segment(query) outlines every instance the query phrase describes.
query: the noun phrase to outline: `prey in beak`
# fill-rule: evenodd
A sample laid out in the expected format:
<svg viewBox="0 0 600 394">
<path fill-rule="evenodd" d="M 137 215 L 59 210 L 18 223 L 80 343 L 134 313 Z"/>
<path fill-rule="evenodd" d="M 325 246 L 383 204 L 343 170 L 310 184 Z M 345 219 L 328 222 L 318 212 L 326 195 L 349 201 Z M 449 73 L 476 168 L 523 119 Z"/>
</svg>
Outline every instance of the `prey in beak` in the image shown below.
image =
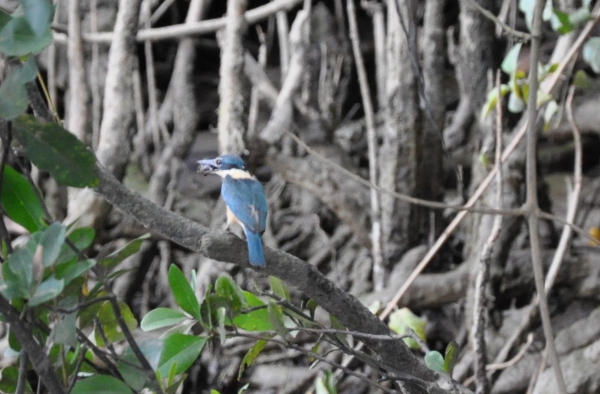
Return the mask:
<svg viewBox="0 0 600 394">
<path fill-rule="evenodd" d="M 217 164 L 214 159 L 207 159 L 203 160 L 199 160 L 198 162 L 199 166 L 197 172 L 201 173 L 206 176 L 207 175 L 215 173 L 219 169 Z"/>
</svg>

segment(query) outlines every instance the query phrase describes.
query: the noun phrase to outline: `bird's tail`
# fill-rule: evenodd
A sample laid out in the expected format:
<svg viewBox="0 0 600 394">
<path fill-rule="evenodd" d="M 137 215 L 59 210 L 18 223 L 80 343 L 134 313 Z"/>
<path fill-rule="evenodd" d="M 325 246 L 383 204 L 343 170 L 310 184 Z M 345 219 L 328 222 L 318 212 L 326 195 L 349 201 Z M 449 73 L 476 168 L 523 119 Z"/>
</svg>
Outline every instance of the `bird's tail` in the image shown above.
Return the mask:
<svg viewBox="0 0 600 394">
<path fill-rule="evenodd" d="M 248 245 L 249 257 L 249 261 L 251 265 L 258 266 L 265 266 L 265 258 L 264 256 L 262 239 L 260 234 L 249 231 L 246 231 L 246 236 Z"/>
</svg>

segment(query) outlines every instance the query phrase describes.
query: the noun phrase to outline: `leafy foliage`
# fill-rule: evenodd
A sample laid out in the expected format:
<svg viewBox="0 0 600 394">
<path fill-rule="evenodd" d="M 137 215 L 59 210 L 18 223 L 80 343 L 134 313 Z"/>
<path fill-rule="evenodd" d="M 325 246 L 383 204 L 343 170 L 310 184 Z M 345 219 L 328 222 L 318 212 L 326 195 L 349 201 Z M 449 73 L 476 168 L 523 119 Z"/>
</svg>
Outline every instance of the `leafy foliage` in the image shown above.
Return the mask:
<svg viewBox="0 0 600 394">
<path fill-rule="evenodd" d="M 11 120 L 22 114 L 26 111 L 28 104 L 26 89 L 25 85 L 36 78 L 37 68 L 33 57 L 19 67 L 13 67 L 8 74 L 0 86 L 0 117 L 7 120 Z"/>
<path fill-rule="evenodd" d="M 416 315 L 407 308 L 401 308 L 390 315 L 389 326 L 391 329 L 399 335 L 403 335 L 407 333 L 410 328 L 424 341 L 426 341 L 425 331 L 426 325 L 426 320 Z M 410 349 L 419 349 L 420 347 L 416 341 L 410 338 L 404 338 L 403 340 Z"/>
<path fill-rule="evenodd" d="M 81 188 L 86 187 L 94 187 L 99 183 L 95 170 L 96 161 L 93 153 L 80 141 L 72 134 L 56 123 L 41 123 L 34 117 L 30 115 L 22 115 L 14 121 L 15 136 L 23 146 L 26 155 L 38 168 L 48 171 L 56 181 L 64 185 Z"/>
<path fill-rule="evenodd" d="M 43 219 L 46 215 L 43 207 L 37 198 L 32 186 L 25 177 L 9 166 L 5 166 L 2 187 L 1 200 L 2 206 L 8 217 L 17 223 L 26 228 L 29 232 L 33 233 L 44 228 L 45 224 Z"/>
<path fill-rule="evenodd" d="M 0 20 L 0 52 L 8 56 L 14 56 L 21 57 L 42 52 L 52 41 L 52 37 L 51 24 L 54 12 L 54 9 L 50 0 L 20 0 L 21 6 L 14 14 L 10 15 L 3 11 Z"/>
</svg>

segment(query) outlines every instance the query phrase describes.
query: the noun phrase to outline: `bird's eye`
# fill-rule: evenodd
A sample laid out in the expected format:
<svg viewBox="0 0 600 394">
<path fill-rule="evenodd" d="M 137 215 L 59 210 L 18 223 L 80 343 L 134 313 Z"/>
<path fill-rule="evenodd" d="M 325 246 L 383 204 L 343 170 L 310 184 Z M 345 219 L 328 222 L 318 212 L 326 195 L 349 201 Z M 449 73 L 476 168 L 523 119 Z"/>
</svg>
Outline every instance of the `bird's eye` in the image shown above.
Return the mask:
<svg viewBox="0 0 600 394">
<path fill-rule="evenodd" d="M 221 159 L 218 159 L 215 161 L 217 165 L 221 165 L 222 161 Z"/>
</svg>

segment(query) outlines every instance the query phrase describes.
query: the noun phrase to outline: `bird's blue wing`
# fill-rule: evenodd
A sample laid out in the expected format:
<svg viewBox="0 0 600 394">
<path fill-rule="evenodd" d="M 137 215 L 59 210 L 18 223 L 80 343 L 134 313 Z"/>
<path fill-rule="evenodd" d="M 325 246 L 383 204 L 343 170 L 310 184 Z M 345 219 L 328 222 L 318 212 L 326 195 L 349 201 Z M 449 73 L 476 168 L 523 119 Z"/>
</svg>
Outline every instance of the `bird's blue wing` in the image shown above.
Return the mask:
<svg viewBox="0 0 600 394">
<path fill-rule="evenodd" d="M 267 208 L 267 204 L 264 189 L 262 185 L 259 181 L 252 179 L 235 179 L 230 176 L 226 176 L 223 182 L 222 187 L 221 194 L 226 204 L 238 220 L 243 223 L 247 230 L 260 234 L 264 232 L 266 224 Z"/>
</svg>

